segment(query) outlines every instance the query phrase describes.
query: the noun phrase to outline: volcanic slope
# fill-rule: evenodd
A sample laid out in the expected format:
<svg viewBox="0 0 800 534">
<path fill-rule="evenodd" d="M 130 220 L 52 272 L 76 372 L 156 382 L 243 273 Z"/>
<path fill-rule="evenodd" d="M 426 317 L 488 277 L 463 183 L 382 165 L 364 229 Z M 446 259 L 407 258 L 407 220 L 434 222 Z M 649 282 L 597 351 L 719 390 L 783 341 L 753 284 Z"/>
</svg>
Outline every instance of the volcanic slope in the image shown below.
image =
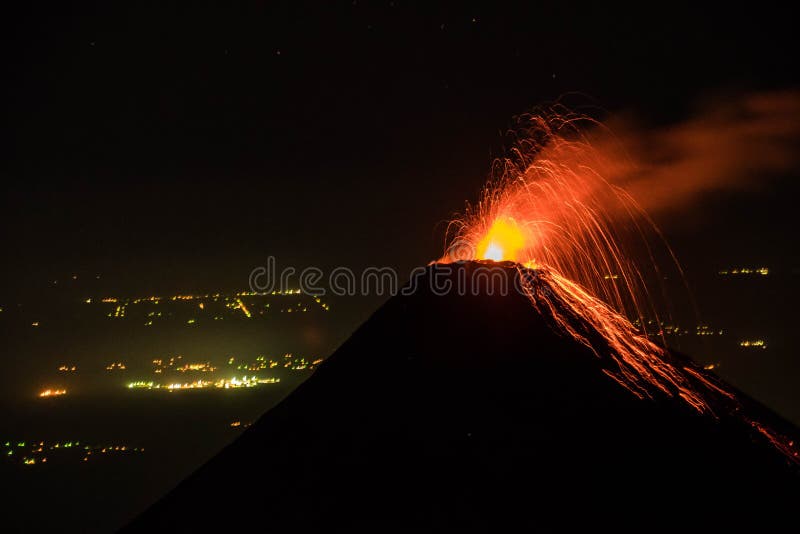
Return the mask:
<svg viewBox="0 0 800 534">
<path fill-rule="evenodd" d="M 417 279 L 413 293 L 393 297 L 353 334 L 307 381 L 248 429 L 243 435 L 130 525 L 128 532 L 174 529 L 251 528 L 260 531 L 349 528 L 394 529 L 449 528 L 490 531 L 508 527 L 566 530 L 587 527 L 645 531 L 679 527 L 740 527 L 747 524 L 792 521 L 800 493 L 797 466 L 768 442 L 746 419 L 717 407 L 717 417 L 698 413 L 684 402 L 666 395 L 640 400 L 604 373 L 603 347 L 595 347 L 599 355 L 558 330 L 521 293 L 492 294 L 476 276 L 479 263 L 464 263 L 447 266 L 433 265 Z M 798 430 L 738 392 L 739 403 L 753 418 L 791 437 Z M 511 264 L 496 264 L 489 272 L 512 285 L 520 273 Z M 453 290 L 441 297 L 431 290 L 431 284 L 453 283 Z M 458 282 L 478 282 L 478 292 L 456 292 Z M 677 355 L 666 355 L 682 365 L 693 365 Z"/>
</svg>

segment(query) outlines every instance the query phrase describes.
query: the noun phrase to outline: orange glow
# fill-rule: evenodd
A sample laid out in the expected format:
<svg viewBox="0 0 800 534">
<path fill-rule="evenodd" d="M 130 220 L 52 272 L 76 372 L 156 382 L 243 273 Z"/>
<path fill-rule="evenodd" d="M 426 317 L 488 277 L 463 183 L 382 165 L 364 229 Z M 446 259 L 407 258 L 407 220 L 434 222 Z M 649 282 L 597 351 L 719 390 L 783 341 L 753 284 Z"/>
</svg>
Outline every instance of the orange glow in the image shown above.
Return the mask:
<svg viewBox="0 0 800 534">
<path fill-rule="evenodd" d="M 476 249 L 476 258 L 497 261 L 517 261 L 520 252 L 525 245 L 525 236 L 513 218 L 497 218 L 492 224 L 486 234 L 478 243 Z"/>
<path fill-rule="evenodd" d="M 543 116 L 528 116 L 511 157 L 493 166 L 497 173 L 489 182 L 478 205 L 468 206 L 465 216 L 451 222 L 447 232 L 451 244 L 440 263 L 464 260 L 515 261 L 521 288 L 540 315 L 558 330 L 590 350 L 602 363 L 602 373 L 640 399 L 674 398 L 700 413 L 716 417 L 719 410 L 748 421 L 736 396 L 699 368 L 674 361 L 666 350 L 633 325 L 664 324 L 658 310 L 668 308 L 670 303 L 654 300 L 659 295 L 667 296 L 664 284 L 667 272 L 680 281 L 683 277 L 682 269 L 655 224 L 636 200 L 602 173 L 626 165 L 617 151 L 603 150 L 591 142 L 592 134 L 584 126 L 597 127 L 597 123 L 578 115 L 553 113 Z M 753 422 L 751 426 L 794 461 L 800 460 L 795 444 L 764 426 Z"/>
<path fill-rule="evenodd" d="M 40 392 L 38 396 L 44 398 L 44 397 L 61 396 L 66 394 L 66 390 L 64 389 L 47 389 Z"/>
</svg>

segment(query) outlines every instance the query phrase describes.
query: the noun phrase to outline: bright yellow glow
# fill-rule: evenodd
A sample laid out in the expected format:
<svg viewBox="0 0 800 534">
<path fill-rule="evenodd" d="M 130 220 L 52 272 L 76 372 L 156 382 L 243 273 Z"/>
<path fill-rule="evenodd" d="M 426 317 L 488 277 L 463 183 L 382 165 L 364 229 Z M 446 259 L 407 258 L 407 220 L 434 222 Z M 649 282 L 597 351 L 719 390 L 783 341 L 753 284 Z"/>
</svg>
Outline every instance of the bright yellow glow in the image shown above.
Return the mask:
<svg viewBox="0 0 800 534">
<path fill-rule="evenodd" d="M 519 254 L 525 245 L 525 236 L 513 218 L 498 218 L 493 223 L 486 235 L 481 239 L 477 246 L 476 255 L 478 259 L 486 259 L 496 261 L 516 261 Z"/>
</svg>

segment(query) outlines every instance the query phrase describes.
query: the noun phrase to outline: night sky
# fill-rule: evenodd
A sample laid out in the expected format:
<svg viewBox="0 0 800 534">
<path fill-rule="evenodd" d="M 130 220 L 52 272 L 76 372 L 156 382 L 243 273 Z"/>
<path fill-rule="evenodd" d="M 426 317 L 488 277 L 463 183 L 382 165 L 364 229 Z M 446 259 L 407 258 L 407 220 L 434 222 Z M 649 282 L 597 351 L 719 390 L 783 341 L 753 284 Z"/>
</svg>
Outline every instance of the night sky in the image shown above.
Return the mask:
<svg viewBox="0 0 800 534">
<path fill-rule="evenodd" d="M 493 157 L 503 154 L 503 134 L 515 114 L 575 92 L 578 103 L 609 111 L 632 112 L 650 124 L 679 119 L 701 99 L 721 91 L 784 88 L 796 82 L 790 17 L 765 9 L 686 10 L 586 8 L 549 3 L 523 9 L 498 5 L 469 7 L 460 3 L 422 7 L 399 2 L 325 4 L 266 3 L 234 8 L 204 4 L 181 9 L 159 5 L 74 7 L 33 5 L 23 12 L 3 13 L 2 157 L 5 282 L 12 287 L 71 273 L 99 271 L 144 291 L 156 276 L 160 285 L 244 285 L 248 271 L 268 254 L 298 265 L 419 265 L 439 256 L 443 247 L 443 222 L 477 196 Z"/>
<path fill-rule="evenodd" d="M 793 18 L 765 6 L 688 9 L 584 7 L 547 3 L 513 6 L 358 1 L 315 5 L 295 2 L 232 6 L 200 2 L 181 9 L 159 4 L 29 7 L 2 15 L 2 139 L 4 298 L 47 294 L 54 280 L 102 275 L 103 290 L 126 294 L 246 287 L 248 272 L 273 254 L 283 266 L 390 265 L 406 271 L 442 255 L 446 221 L 480 193 L 493 158 L 503 155 L 513 116 L 562 97 L 597 116 L 630 115 L 647 127 L 658 128 L 688 118 L 705 102 L 747 92 L 791 89 L 797 87 Z M 798 265 L 793 204 L 798 189 L 791 171 L 755 191 L 718 192 L 686 211 L 656 217 L 685 264 L 691 284 L 702 294 L 703 276 L 733 264 L 765 264 L 796 279 Z M 353 312 L 358 319 L 375 307 L 372 301 Z M 797 316 L 787 303 L 785 315 Z"/>
</svg>

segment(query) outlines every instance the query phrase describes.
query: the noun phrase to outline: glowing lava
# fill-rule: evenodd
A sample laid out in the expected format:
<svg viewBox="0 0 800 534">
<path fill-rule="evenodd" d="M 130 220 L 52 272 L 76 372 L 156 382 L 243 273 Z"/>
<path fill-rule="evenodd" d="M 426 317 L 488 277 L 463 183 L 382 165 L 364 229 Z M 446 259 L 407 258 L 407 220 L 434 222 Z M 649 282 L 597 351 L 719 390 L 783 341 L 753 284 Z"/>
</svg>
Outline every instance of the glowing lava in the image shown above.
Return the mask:
<svg viewBox="0 0 800 534">
<path fill-rule="evenodd" d="M 499 218 L 494 221 L 486 234 L 478 243 L 476 249 L 476 257 L 479 259 L 486 259 L 496 261 L 518 261 L 518 256 L 524 247 L 526 240 L 524 234 L 516 223 L 513 218 Z"/>
</svg>

